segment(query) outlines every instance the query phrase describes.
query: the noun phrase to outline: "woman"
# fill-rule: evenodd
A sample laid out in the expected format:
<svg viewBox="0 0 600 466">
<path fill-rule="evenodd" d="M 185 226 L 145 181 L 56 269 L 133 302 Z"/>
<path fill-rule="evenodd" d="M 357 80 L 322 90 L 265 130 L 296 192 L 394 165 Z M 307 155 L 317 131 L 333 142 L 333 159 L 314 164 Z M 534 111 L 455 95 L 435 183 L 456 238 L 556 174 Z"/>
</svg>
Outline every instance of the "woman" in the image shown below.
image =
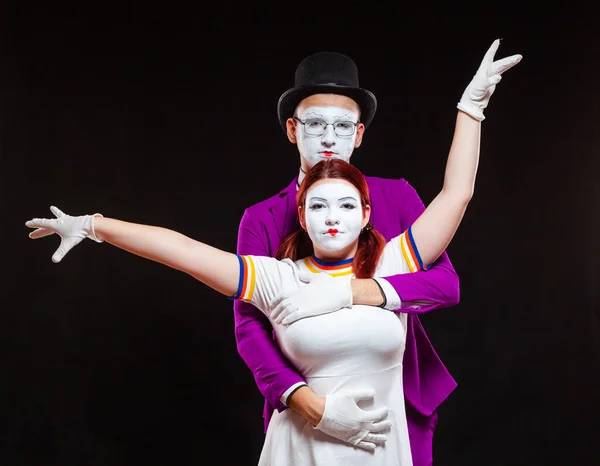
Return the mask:
<svg viewBox="0 0 600 466">
<path fill-rule="evenodd" d="M 372 452 L 350 447 L 317 429 L 292 410 L 275 413 L 268 429 L 260 464 L 347 464 L 412 465 L 404 408 L 402 380 L 402 361 L 406 331 L 406 314 L 396 314 L 374 306 L 354 306 L 350 309 L 300 320 L 290 326 L 280 323 L 280 315 L 273 313 L 272 301 L 284 290 L 294 290 L 306 284 L 302 277 L 308 274 L 323 273 L 335 280 L 348 280 L 353 276 L 361 278 L 426 269 L 442 252 L 455 232 L 472 192 L 478 150 L 451 155 L 456 173 L 447 173 L 450 189 L 442 192 L 408 231 L 387 243 L 369 222 L 370 200 L 367 185 L 360 171 L 348 163 L 337 159 L 320 162 L 309 171 L 298 192 L 297 199 L 299 216 L 303 229 L 290 235 L 282 244 L 277 258 L 240 256 L 220 250 L 164 228 L 130 223 L 103 217 L 99 214 L 72 217 L 51 206 L 56 219 L 33 219 L 25 223 L 36 230 L 29 235 L 34 239 L 54 233 L 62 237 L 61 245 L 52 259 L 58 263 L 70 249 L 86 237 L 99 242 L 105 241 L 130 252 L 185 272 L 224 295 L 252 302 L 270 318 L 283 351 L 305 376 L 311 389 L 323 398 L 341 389 L 375 388 L 376 396 L 372 401 L 361 405 L 362 409 L 374 410 L 387 405 L 389 419 L 380 422 L 381 427 L 394 426 L 381 432 L 387 439 L 385 446 Z M 458 119 L 468 127 L 476 124 L 467 116 Z"/>
<path fill-rule="evenodd" d="M 370 201 L 367 185 L 361 173 L 349 163 L 336 159 L 319 162 L 307 174 L 297 194 L 297 208 L 302 229 L 288 236 L 281 245 L 276 258 L 235 255 L 194 240 L 174 231 L 159 227 L 130 223 L 96 214 L 72 217 L 53 207 L 54 219 L 31 219 L 25 225 L 37 229 L 29 234 L 34 239 L 57 233 L 62 241 L 52 258 L 57 263 L 84 238 L 107 242 L 127 251 L 187 273 L 224 295 L 251 302 L 270 319 L 282 350 L 304 375 L 310 388 L 325 400 L 340 390 L 375 387 L 376 396 L 362 401 L 361 408 L 375 412 L 383 406 L 387 406 L 388 420 L 374 418 L 373 424 L 382 434 L 370 436 L 367 441 L 386 444 L 372 451 L 352 447 L 328 435 L 322 425 L 313 426 L 297 413 L 289 409 L 275 414 L 269 425 L 260 460 L 261 465 L 412 465 L 404 405 L 402 378 L 402 362 L 406 333 L 406 314 L 390 312 L 374 306 L 356 305 L 340 311 L 300 320 L 288 326 L 285 321 L 285 308 L 275 305 L 274 300 L 284 289 L 288 293 L 305 285 L 307 274 L 319 274 L 320 279 L 345 280 L 373 277 L 424 270 L 444 251 L 454 235 L 472 195 L 479 155 L 480 121 L 459 110 L 442 191 L 407 231 L 387 243 L 370 223 Z"/>
</svg>

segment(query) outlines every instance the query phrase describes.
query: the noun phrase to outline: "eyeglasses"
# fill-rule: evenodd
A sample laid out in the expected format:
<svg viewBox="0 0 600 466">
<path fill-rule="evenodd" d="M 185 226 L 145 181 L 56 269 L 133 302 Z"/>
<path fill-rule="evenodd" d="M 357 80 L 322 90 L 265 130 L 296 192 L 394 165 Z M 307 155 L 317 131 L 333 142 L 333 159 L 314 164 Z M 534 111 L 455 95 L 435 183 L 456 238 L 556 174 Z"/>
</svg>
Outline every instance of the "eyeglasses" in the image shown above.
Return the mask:
<svg viewBox="0 0 600 466">
<path fill-rule="evenodd" d="M 305 133 L 310 136 L 320 136 L 325 133 L 327 126 L 332 125 L 335 133 L 339 137 L 348 137 L 354 134 L 357 123 L 350 121 L 338 121 L 332 124 L 326 122 L 320 119 L 308 119 L 303 121 L 294 116 L 294 119 L 303 125 Z"/>
</svg>

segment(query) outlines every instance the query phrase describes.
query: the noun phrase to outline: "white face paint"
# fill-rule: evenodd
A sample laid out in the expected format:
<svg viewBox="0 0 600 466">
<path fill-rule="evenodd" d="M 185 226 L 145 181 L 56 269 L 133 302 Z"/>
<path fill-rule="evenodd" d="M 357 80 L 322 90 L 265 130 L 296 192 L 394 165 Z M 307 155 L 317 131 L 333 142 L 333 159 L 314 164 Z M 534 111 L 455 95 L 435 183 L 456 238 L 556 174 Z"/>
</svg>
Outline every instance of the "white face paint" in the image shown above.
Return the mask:
<svg viewBox="0 0 600 466">
<path fill-rule="evenodd" d="M 357 242 L 363 226 L 363 211 L 358 190 L 349 183 L 343 180 L 330 180 L 323 181 L 312 186 L 307 193 L 304 215 L 307 231 L 316 253 L 320 250 L 327 252 L 333 252 L 342 251 Z"/>
<path fill-rule="evenodd" d="M 307 162 L 310 168 L 320 161 L 325 159 L 336 158 L 349 162 L 351 155 L 353 151 L 357 135 L 356 127 L 354 133 L 350 136 L 338 136 L 334 131 L 332 124 L 336 122 L 344 122 L 358 123 L 359 112 L 339 107 L 329 106 L 311 106 L 299 111 L 297 117 L 302 121 L 314 119 L 324 120 L 328 125 L 323 135 L 317 136 L 307 135 L 303 124 L 296 122 L 297 128 L 296 135 L 299 151 L 301 155 Z"/>
</svg>

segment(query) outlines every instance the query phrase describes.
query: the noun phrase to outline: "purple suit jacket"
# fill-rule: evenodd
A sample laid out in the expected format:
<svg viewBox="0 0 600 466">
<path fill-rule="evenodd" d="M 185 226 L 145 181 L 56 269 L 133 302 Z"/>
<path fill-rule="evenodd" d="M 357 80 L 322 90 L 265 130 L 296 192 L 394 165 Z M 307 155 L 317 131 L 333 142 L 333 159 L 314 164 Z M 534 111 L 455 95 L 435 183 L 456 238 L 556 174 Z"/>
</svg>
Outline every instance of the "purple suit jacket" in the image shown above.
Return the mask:
<svg viewBox="0 0 600 466">
<path fill-rule="evenodd" d="M 430 416 L 456 387 L 456 383 L 439 358 L 429 340 L 418 317 L 418 313 L 456 305 L 459 299 L 459 283 L 457 275 L 445 252 L 428 271 L 385 277 L 396 290 L 402 301 L 402 307 L 395 312 L 408 312 L 408 331 L 403 366 L 404 388 L 405 398 L 418 412 Z M 264 314 L 252 305 L 241 301 L 234 301 L 235 334 L 238 352 L 252 372 L 258 387 L 265 398 L 264 421 L 265 432 L 274 409 L 281 411 L 286 408 L 278 398 L 293 384 L 304 380 L 302 376 L 282 353 L 274 338 L 272 326 Z M 244 255 L 274 256 L 282 239 L 299 226 L 295 201 L 297 177 L 289 186 L 276 195 L 246 209 L 239 226 L 237 253 Z M 408 229 L 426 208 L 413 187 L 404 179 L 390 179 L 366 176 L 372 201 L 371 220 L 374 226 L 388 241 Z M 418 304 L 417 301 L 429 301 L 436 304 Z"/>
</svg>

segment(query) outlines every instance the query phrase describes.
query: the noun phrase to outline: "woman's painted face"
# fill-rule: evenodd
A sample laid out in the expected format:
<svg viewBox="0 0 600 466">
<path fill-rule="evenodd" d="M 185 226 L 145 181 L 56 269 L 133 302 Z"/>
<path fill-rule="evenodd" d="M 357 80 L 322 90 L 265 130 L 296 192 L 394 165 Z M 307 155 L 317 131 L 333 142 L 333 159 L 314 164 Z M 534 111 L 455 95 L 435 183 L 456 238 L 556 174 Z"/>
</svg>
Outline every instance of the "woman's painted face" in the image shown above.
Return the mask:
<svg viewBox="0 0 600 466">
<path fill-rule="evenodd" d="M 304 209 L 304 218 L 308 234 L 313 243 L 315 251 L 321 250 L 329 252 L 342 251 L 357 242 L 364 225 L 364 217 L 359 192 L 354 186 L 345 180 L 333 179 L 328 179 L 314 184 L 307 192 L 306 201 Z"/>
<path fill-rule="evenodd" d="M 311 106 L 299 109 L 296 117 L 304 123 L 296 122 L 297 127 L 296 135 L 299 152 L 306 161 L 310 168 L 320 161 L 333 158 L 338 158 L 348 162 L 354 149 L 357 135 L 356 127 L 359 117 L 358 111 L 354 111 L 346 108 L 333 106 Z M 328 125 L 320 136 L 313 133 L 319 133 L 324 124 Z M 337 133 L 334 129 L 334 124 L 338 124 Z M 351 135 L 344 135 L 352 131 Z"/>
</svg>

